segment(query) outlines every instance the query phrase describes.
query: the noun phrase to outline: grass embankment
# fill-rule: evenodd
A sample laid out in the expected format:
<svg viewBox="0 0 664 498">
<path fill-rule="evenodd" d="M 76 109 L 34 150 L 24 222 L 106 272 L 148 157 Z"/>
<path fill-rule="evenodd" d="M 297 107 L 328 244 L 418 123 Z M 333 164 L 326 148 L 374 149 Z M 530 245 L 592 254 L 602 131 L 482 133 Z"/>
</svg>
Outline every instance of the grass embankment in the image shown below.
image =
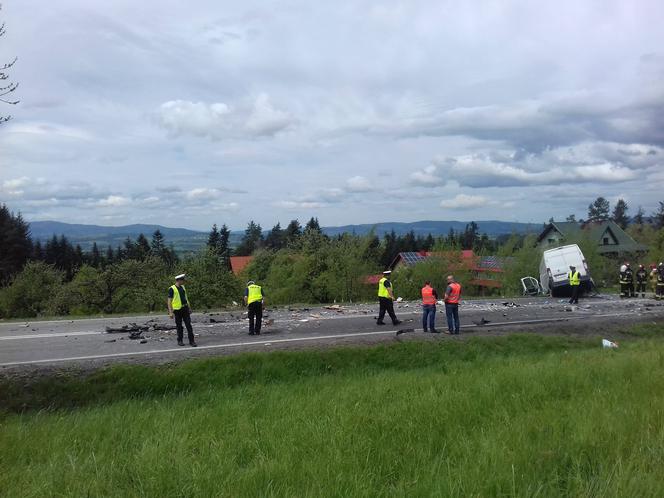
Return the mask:
<svg viewBox="0 0 664 498">
<path fill-rule="evenodd" d="M 528 336 L 401 344 L 376 348 L 268 354 L 194 361 L 170 368 L 117 367 L 83 379 L 61 378 L 52 381 L 52 391 L 37 383 L 25 394 L 4 383 L 1 387 L 6 409 L 49 407 L 58 409 L 3 415 L 0 424 L 0 493 L 9 496 L 372 496 L 391 495 L 414 496 L 664 496 L 664 362 L 664 326 L 632 328 L 632 334 L 655 336 L 625 344 L 617 351 L 599 350 L 599 341 Z"/>
</svg>

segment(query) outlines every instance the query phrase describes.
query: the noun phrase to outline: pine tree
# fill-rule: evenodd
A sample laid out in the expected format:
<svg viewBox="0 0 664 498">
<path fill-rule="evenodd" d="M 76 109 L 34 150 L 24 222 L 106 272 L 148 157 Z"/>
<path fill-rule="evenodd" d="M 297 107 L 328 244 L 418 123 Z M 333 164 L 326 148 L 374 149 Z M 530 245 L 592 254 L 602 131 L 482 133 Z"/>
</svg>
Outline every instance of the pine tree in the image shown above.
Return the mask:
<svg viewBox="0 0 664 498">
<path fill-rule="evenodd" d="M 101 264 L 101 255 L 97 244 L 96 241 L 93 244 L 90 254 L 89 259 L 90 265 L 95 268 L 100 268 Z"/>
<path fill-rule="evenodd" d="M 659 200 L 659 205 L 658 210 L 653 213 L 654 223 L 656 228 L 659 229 L 664 228 L 664 202 L 660 201 Z"/>
<path fill-rule="evenodd" d="M 162 257 L 165 249 L 166 249 L 164 236 L 158 228 L 153 233 L 150 246 L 150 250 L 153 255 L 160 257 Z"/>
<path fill-rule="evenodd" d="M 108 265 L 113 264 L 115 260 L 114 252 L 112 247 L 113 246 L 109 245 L 106 250 L 105 263 Z"/>
<path fill-rule="evenodd" d="M 261 224 L 256 224 L 252 219 L 249 223 L 241 242 L 236 250 L 236 254 L 240 256 L 250 256 L 255 250 L 259 248 L 263 240 Z"/>
<path fill-rule="evenodd" d="M 305 227 L 305 231 L 313 231 L 318 233 L 322 233 L 322 231 L 319 222 L 317 218 L 312 217 L 307 223 Z"/>
<path fill-rule="evenodd" d="M 617 224 L 623 229 L 627 227 L 629 220 L 627 215 L 628 207 L 627 203 L 623 199 L 619 199 L 614 207 L 613 213 L 612 220 Z"/>
<path fill-rule="evenodd" d="M 20 271 L 32 254 L 33 250 L 29 229 L 29 225 L 24 221 L 20 213 L 16 215 L 9 211 L 6 205 L 2 204 L 0 207 L 0 286 L 8 283 L 12 276 Z"/>
<path fill-rule="evenodd" d="M 140 233 L 136 240 L 135 247 L 135 259 L 142 261 L 146 259 L 150 253 L 151 249 L 150 244 L 144 234 Z"/>
<path fill-rule="evenodd" d="M 588 207 L 588 221 L 605 221 L 609 219 L 610 209 L 610 204 L 608 200 L 600 196 L 592 203 Z"/>
<path fill-rule="evenodd" d="M 642 206 L 639 206 L 639 207 L 636 214 L 633 219 L 633 222 L 638 225 L 643 225 L 644 221 L 645 210 L 644 210 Z"/>
<path fill-rule="evenodd" d="M 217 225 L 213 224 L 212 228 L 209 234 L 207 243 L 207 247 L 216 254 L 218 254 L 220 242 L 220 234 Z"/>
<path fill-rule="evenodd" d="M 40 240 L 37 240 L 34 244 L 33 248 L 32 259 L 38 261 L 42 261 L 44 258 L 44 251 Z"/>
<path fill-rule="evenodd" d="M 284 231 L 282 230 L 279 221 L 268 233 L 265 239 L 265 245 L 268 249 L 277 250 L 281 249 L 283 247 L 284 239 Z"/>
<path fill-rule="evenodd" d="M 290 221 L 284 232 L 284 236 L 286 244 L 292 244 L 296 242 L 298 238 L 302 235 L 302 230 L 299 220 L 295 219 Z"/>
</svg>

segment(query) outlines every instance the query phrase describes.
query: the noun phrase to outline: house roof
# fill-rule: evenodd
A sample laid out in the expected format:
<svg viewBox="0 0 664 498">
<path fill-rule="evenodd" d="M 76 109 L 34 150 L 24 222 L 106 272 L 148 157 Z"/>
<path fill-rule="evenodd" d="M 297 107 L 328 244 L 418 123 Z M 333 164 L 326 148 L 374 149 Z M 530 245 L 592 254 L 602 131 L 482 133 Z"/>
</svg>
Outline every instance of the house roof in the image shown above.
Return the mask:
<svg viewBox="0 0 664 498">
<path fill-rule="evenodd" d="M 232 272 L 237 275 L 242 272 L 243 269 L 252 261 L 253 257 L 251 256 L 231 256 L 230 261 Z"/>
<path fill-rule="evenodd" d="M 457 252 L 455 251 L 436 252 L 424 251 L 417 252 L 401 252 L 396 255 L 389 268 L 394 269 L 399 262 L 401 262 L 407 266 L 411 266 L 423 261 L 433 256 L 456 256 Z M 462 250 L 460 252 L 462 260 L 467 261 L 472 260 L 475 256 L 473 250 Z"/>
<path fill-rule="evenodd" d="M 538 237 L 537 241 L 540 242 L 553 230 L 555 230 L 568 240 L 572 240 L 586 237 L 598 244 L 598 252 L 602 254 L 621 252 L 630 252 L 647 251 L 647 246 L 638 243 L 627 234 L 621 227 L 611 220 L 603 221 L 589 221 L 582 224 L 577 222 L 553 222 L 547 225 L 546 227 Z M 618 244 L 606 245 L 602 245 L 602 239 L 607 230 L 613 237 Z"/>
</svg>

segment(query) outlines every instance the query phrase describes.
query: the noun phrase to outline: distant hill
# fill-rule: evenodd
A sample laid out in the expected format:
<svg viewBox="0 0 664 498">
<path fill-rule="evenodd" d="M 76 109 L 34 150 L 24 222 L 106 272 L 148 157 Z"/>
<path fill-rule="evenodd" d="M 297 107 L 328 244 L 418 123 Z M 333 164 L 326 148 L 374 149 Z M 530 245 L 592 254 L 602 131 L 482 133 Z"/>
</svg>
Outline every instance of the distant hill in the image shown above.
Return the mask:
<svg viewBox="0 0 664 498">
<path fill-rule="evenodd" d="M 433 236 L 447 235 L 452 228 L 455 232 L 463 231 L 469 222 L 451 221 L 419 221 L 417 222 L 387 222 L 372 224 L 364 224 L 333 227 L 326 227 L 322 230 L 327 234 L 333 236 L 343 233 L 354 233 L 360 235 L 368 234 L 373 229 L 379 237 L 394 230 L 397 235 L 402 235 L 412 231 L 417 235 L 427 236 L 430 232 Z M 490 220 L 488 221 L 475 221 L 479 228 L 480 233 L 485 233 L 491 237 L 516 233 L 524 233 L 541 230 L 542 224 L 522 223 Z"/>
<path fill-rule="evenodd" d="M 165 237 L 167 244 L 172 244 L 178 252 L 198 251 L 206 242 L 208 234 L 204 232 L 182 228 L 172 228 L 159 225 L 137 224 L 122 226 L 106 226 L 79 224 L 72 224 L 54 221 L 35 221 L 29 223 L 33 240 L 39 240 L 43 243 L 54 236 L 65 235 L 72 244 L 80 244 L 84 251 L 90 250 L 94 241 L 102 249 L 109 245 L 115 248 L 128 237 L 134 240 L 141 232 L 149 239 L 154 231 L 159 229 Z M 367 235 L 373 228 L 379 237 L 394 230 L 396 234 L 403 235 L 412 230 L 417 235 L 427 236 L 430 232 L 433 236 L 447 235 L 451 227 L 456 233 L 465 229 L 467 222 L 453 221 L 420 221 L 416 222 L 387 222 L 372 224 L 349 225 L 333 227 L 322 227 L 323 233 L 332 236 L 344 233 L 354 233 L 358 235 Z M 476 221 L 481 233 L 494 237 L 514 233 L 524 233 L 541 229 L 541 225 L 536 224 L 496 221 Z M 230 243 L 233 247 L 239 244 L 244 231 L 232 231 Z"/>
<path fill-rule="evenodd" d="M 149 239 L 158 228 L 165 238 L 167 244 L 173 244 L 177 251 L 196 251 L 207 242 L 207 233 L 183 228 L 172 228 L 159 225 L 137 224 L 116 227 L 80 224 L 72 224 L 54 221 L 37 221 L 29 223 L 33 240 L 39 240 L 43 243 L 54 235 L 58 236 L 65 235 L 74 245 L 79 243 L 84 251 L 89 250 L 95 241 L 101 249 L 109 245 L 115 248 L 122 243 L 128 237 L 134 240 L 141 232 Z"/>
</svg>

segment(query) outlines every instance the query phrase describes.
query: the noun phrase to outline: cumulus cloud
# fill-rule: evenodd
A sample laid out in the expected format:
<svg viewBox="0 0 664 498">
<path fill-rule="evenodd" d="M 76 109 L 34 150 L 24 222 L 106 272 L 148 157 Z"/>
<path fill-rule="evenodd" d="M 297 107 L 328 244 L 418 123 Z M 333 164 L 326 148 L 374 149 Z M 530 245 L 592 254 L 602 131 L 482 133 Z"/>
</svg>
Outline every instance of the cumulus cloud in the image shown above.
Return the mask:
<svg viewBox="0 0 664 498">
<path fill-rule="evenodd" d="M 447 157 L 436 157 L 425 167 L 410 174 L 411 184 L 428 187 L 436 187 L 454 181 L 461 185 L 475 188 L 529 186 L 587 183 L 602 184 L 620 183 L 637 179 L 643 174 L 638 169 L 657 169 L 662 163 L 662 156 L 658 147 L 632 145 L 625 149 L 620 149 L 617 144 L 583 144 L 577 147 L 553 149 L 537 154 L 515 151 L 499 153 L 481 153 Z"/>
<path fill-rule="evenodd" d="M 479 195 L 458 194 L 454 198 L 443 200 L 439 203 L 442 208 L 455 209 L 472 209 L 482 207 L 487 205 L 489 201 L 486 197 Z"/>
<path fill-rule="evenodd" d="M 280 208 L 288 210 L 301 210 L 316 209 L 325 207 L 327 205 L 325 203 L 309 201 L 296 201 L 282 200 L 274 203 L 274 206 Z"/>
<path fill-rule="evenodd" d="M 372 190 L 372 185 L 370 181 L 366 177 L 360 176 L 353 176 L 346 181 L 346 190 L 350 192 L 362 193 L 363 192 L 368 192 Z"/>
<path fill-rule="evenodd" d="M 118 195 L 110 195 L 105 198 L 98 201 L 97 205 L 104 207 L 120 207 L 129 205 L 131 203 L 131 199 L 127 197 Z"/>
<path fill-rule="evenodd" d="M 287 112 L 274 107 L 266 93 L 260 93 L 250 105 L 243 103 L 232 105 L 221 102 L 213 103 L 195 102 L 183 100 L 176 100 L 165 102 L 158 109 L 158 121 L 161 126 L 175 135 L 193 135 L 218 140 L 234 138 L 271 137 L 295 124 L 294 118 Z"/>
</svg>

